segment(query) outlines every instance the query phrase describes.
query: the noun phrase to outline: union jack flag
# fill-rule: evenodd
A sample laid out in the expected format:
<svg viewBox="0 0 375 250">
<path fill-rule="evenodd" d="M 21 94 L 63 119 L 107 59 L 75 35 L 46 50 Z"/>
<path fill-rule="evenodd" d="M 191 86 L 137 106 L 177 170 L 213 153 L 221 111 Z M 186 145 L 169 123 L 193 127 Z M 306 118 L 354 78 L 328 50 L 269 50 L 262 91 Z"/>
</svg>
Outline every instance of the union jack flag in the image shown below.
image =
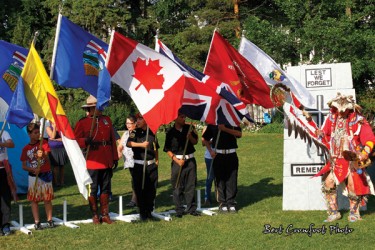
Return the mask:
<svg viewBox="0 0 375 250">
<path fill-rule="evenodd" d="M 244 117 L 253 123 L 253 119 L 250 117 L 245 104 L 236 97 L 227 84 L 219 82 L 215 79 L 204 74 L 188 66 L 176 56 L 161 41 L 157 39 L 156 44 L 156 51 L 172 60 L 184 73 L 186 79 L 185 83 L 185 87 L 182 104 L 181 112 L 187 115 L 190 119 L 199 120 L 213 125 L 224 124 L 234 126 L 238 126 Z"/>
</svg>

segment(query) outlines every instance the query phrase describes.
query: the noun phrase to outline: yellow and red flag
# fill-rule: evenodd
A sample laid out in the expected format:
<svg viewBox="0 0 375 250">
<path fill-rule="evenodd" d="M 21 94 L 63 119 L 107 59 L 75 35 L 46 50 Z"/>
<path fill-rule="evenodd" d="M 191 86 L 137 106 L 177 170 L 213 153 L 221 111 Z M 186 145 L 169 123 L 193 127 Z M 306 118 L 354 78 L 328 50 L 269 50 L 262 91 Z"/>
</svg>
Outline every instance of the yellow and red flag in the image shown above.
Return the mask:
<svg viewBox="0 0 375 250">
<path fill-rule="evenodd" d="M 24 85 L 24 90 L 26 98 L 33 112 L 39 116 L 49 120 L 55 123 L 58 131 L 60 131 L 63 143 L 69 157 L 74 173 L 80 193 L 87 199 L 88 194 L 85 186 L 93 182 L 92 181 L 87 171 L 85 159 L 75 139 L 73 131 L 70 125 L 49 77 L 37 52 L 32 44 L 21 75 Z"/>
</svg>

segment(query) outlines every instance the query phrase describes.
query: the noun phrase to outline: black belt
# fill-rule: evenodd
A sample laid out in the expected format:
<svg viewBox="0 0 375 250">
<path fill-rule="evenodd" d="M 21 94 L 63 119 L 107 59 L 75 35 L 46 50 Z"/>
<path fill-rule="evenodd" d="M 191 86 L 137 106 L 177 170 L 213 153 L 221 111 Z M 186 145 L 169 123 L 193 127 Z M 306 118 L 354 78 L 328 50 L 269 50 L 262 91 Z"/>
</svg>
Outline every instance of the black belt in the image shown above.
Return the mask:
<svg viewBox="0 0 375 250">
<path fill-rule="evenodd" d="M 104 141 L 95 141 L 91 142 L 91 145 L 98 146 L 103 145 L 101 146 L 112 145 L 112 141 L 106 141 L 102 140 Z"/>
</svg>

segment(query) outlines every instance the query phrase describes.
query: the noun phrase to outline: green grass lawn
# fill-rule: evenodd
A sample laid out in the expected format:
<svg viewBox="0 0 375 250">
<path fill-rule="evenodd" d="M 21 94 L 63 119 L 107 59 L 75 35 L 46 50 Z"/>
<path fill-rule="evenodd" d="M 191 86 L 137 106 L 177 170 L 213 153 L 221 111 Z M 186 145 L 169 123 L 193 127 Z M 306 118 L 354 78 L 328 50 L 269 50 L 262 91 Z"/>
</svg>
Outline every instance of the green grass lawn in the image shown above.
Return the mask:
<svg viewBox="0 0 375 250">
<path fill-rule="evenodd" d="M 150 221 L 142 223 L 132 223 L 120 222 L 110 225 L 79 224 L 80 229 L 72 229 L 62 226 L 52 229 L 36 231 L 30 236 L 18 232 L 8 237 L 0 237 L 0 248 L 17 249 L 25 248 L 32 249 L 165 249 L 308 249 L 330 249 L 334 247 L 346 247 L 351 246 L 357 249 L 368 248 L 372 238 L 372 233 L 375 226 L 374 199 L 370 198 L 367 212 L 362 213 L 364 220 L 350 225 L 346 219 L 347 211 L 344 211 L 344 218 L 332 224 L 322 222 L 326 215 L 325 211 L 282 211 L 283 134 L 253 134 L 245 133 L 239 141 L 238 155 L 240 160 L 237 202 L 239 210 L 237 214 L 220 214 L 216 216 L 207 216 L 195 217 L 187 215 L 180 219 L 173 217 L 173 221 Z M 71 170 L 67 169 L 65 187 L 55 189 L 54 216 L 63 219 L 63 201 L 67 199 L 68 207 L 68 220 L 77 220 L 90 218 L 89 208 L 86 201 L 78 192 Z M 163 211 L 173 209 L 170 180 L 170 160 L 162 150 L 164 143 L 164 133 L 158 134 L 161 149 L 160 153 L 159 180 L 159 187 L 157 191 L 156 206 L 156 211 Z M 118 196 L 123 196 L 124 205 L 130 200 L 131 194 L 130 174 L 128 170 L 122 170 L 122 161 L 113 178 L 112 187 L 115 198 L 110 205 L 111 211 L 118 213 Z M 198 188 L 202 190 L 202 200 L 206 174 L 203 156 L 204 149 L 199 143 L 196 147 L 196 155 L 198 167 Z M 327 228 L 325 234 L 315 233 L 309 236 L 305 233 L 286 233 L 286 227 L 301 228 L 309 228 L 311 224 L 315 228 Z M 25 196 L 21 196 L 20 204 L 24 205 L 24 222 L 29 224 L 33 223 L 30 206 Z M 347 234 L 330 231 L 330 227 L 336 226 L 340 228 L 349 227 L 355 231 Z M 12 218 L 18 221 L 18 205 L 13 205 Z M 268 234 L 263 233 L 267 224 L 276 229 L 274 233 Z M 124 207 L 124 214 L 136 213 L 136 210 L 128 209 Z M 45 219 L 44 206 L 40 204 L 41 217 Z M 276 233 L 280 227 L 284 227 L 282 233 Z"/>
</svg>

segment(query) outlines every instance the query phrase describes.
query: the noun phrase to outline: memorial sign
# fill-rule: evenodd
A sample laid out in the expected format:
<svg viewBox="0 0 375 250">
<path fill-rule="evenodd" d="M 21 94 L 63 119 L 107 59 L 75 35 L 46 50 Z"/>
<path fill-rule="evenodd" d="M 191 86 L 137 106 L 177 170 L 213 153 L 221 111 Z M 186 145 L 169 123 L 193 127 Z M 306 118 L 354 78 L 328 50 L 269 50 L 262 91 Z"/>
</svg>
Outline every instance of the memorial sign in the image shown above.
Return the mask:
<svg viewBox="0 0 375 250">
<path fill-rule="evenodd" d="M 286 127 L 284 130 L 284 155 L 283 188 L 283 210 L 326 210 L 326 205 L 321 192 L 321 177 L 312 177 L 325 165 L 325 160 L 322 152 L 313 144 L 310 146 L 298 137 L 292 136 L 288 136 L 288 131 Z M 316 99 L 316 103 L 315 107 L 306 107 L 306 111 L 310 113 L 319 127 L 323 124 L 325 117 L 329 113 L 329 108 L 327 102 L 336 96 L 338 91 L 343 94 L 356 96 L 353 87 L 351 69 L 350 63 L 340 63 L 338 64 L 306 65 L 287 67 L 287 73 L 296 79 L 309 90 Z M 340 195 L 338 201 L 340 209 L 348 209 L 348 201 Z M 339 187 L 339 194 L 341 192 Z"/>
</svg>

